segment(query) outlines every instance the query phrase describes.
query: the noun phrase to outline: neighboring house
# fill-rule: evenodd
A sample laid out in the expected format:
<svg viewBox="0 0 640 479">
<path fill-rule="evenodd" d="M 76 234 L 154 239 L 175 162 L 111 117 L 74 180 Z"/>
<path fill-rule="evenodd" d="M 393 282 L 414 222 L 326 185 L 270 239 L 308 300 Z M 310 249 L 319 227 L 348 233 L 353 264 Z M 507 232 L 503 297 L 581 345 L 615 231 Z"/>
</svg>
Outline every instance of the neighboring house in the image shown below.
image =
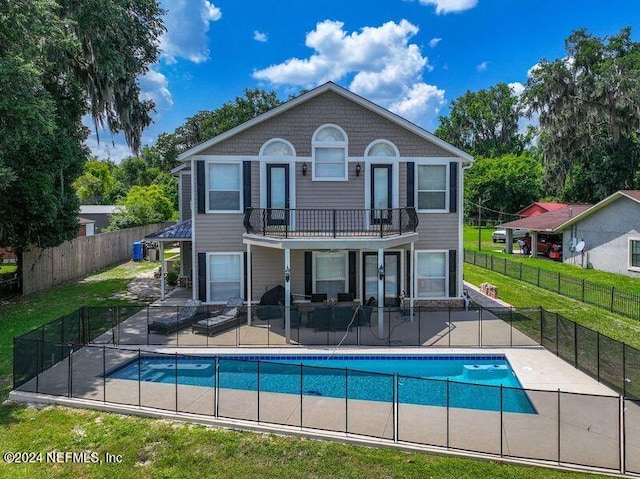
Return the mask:
<svg viewBox="0 0 640 479">
<path fill-rule="evenodd" d="M 110 224 L 111 216 L 114 214 L 122 211 L 123 206 L 111 205 L 81 205 L 79 213 L 82 218 L 84 218 L 95 221 L 95 233 L 101 233 Z"/>
<path fill-rule="evenodd" d="M 95 234 L 95 220 L 80 217 L 78 221 L 79 223 L 79 227 L 77 237 L 87 236 L 91 236 Z"/>
<path fill-rule="evenodd" d="M 516 215 L 523 218 L 526 217 L 533 216 L 549 212 L 558 210 L 569 206 L 569 203 L 545 202 L 534 202 L 516 213 Z"/>
<path fill-rule="evenodd" d="M 640 276 L 640 190 L 622 190 L 615 193 L 564 223 L 557 228 L 558 232 L 563 232 L 563 239 L 564 261 L 575 265 L 632 276 Z"/>
<path fill-rule="evenodd" d="M 183 164 L 172 172 L 180 177 L 180 220 L 191 221 L 191 242 L 181 238 L 184 251 L 193 251 L 183 270 L 193 272 L 193 298 L 218 305 L 237 295 L 250 304 L 258 302 L 265 291 L 280 283 L 296 299 L 309 298 L 312 293 L 326 293 L 330 299 L 345 291 L 364 303 L 370 296 L 387 305 L 398 305 L 404 292 L 410 304 L 462 304 L 462 250 L 463 170 L 471 164 L 474 158 L 410 122 L 332 83 L 326 83 L 180 155 Z"/>
</svg>

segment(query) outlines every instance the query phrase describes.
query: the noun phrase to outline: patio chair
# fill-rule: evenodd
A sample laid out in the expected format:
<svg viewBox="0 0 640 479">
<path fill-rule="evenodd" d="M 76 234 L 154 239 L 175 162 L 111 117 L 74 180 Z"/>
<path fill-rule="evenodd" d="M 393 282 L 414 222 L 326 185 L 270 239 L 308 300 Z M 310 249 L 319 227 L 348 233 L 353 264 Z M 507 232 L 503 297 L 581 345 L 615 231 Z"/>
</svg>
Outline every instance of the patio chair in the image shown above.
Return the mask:
<svg viewBox="0 0 640 479">
<path fill-rule="evenodd" d="M 345 302 L 353 302 L 354 300 L 354 294 L 350 292 L 348 293 L 338 293 L 337 296 L 337 301 L 338 303 Z"/>
<path fill-rule="evenodd" d="M 148 333 L 159 333 L 167 335 L 171 333 L 185 328 L 191 325 L 195 322 L 203 318 L 207 313 L 205 308 L 201 308 L 201 302 L 198 300 L 189 299 L 185 304 L 185 306 L 179 309 L 177 317 L 158 318 L 148 325 Z"/>
<path fill-rule="evenodd" d="M 327 293 L 313 293 L 311 296 L 311 302 L 314 303 L 319 303 L 327 301 L 328 296 Z"/>
<path fill-rule="evenodd" d="M 238 297 L 232 297 L 227 302 L 224 309 L 220 314 L 195 322 L 192 327 L 192 332 L 210 335 L 216 334 L 237 325 L 241 320 L 241 307 L 243 304 L 243 300 Z"/>
</svg>

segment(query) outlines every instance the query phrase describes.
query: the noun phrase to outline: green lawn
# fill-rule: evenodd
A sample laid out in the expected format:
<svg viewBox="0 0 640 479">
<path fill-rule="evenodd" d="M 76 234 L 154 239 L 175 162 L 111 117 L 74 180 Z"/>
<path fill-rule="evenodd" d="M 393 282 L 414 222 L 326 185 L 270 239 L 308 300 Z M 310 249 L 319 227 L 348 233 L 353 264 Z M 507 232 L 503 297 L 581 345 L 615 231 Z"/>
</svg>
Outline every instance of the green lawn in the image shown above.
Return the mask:
<svg viewBox="0 0 640 479">
<path fill-rule="evenodd" d="M 519 308 L 543 306 L 546 310 L 555 311 L 569 319 L 612 338 L 626 343 L 640 350 L 640 321 L 615 314 L 601 308 L 593 306 L 541 289 L 529 284 L 480 267 L 464 263 L 464 279 L 477 286 L 486 281 L 498 287 L 499 298 Z"/>
<path fill-rule="evenodd" d="M 55 407 L 40 409 L 4 404 L 0 408 L 0 451 L 5 452 L 72 452 L 93 451 L 103 460 L 106 453 L 123 456 L 121 464 L 10 464 L 0 461 L 0 477 L 23 478 L 55 477 L 76 478 L 116 478 L 127 477 L 154 478 L 229 477 L 318 478 L 328 477 L 349 478 L 395 477 L 400 478 L 561 478 L 596 477 L 590 475 L 472 460 L 346 445 L 337 443 L 214 429 L 196 425 Z M 0 402 L 6 398 L 11 382 L 11 341 L 13 337 L 76 309 L 81 305 L 118 304 L 107 298 L 116 292 L 123 291 L 128 281 L 141 271 L 155 268 L 156 264 L 143 262 L 122 265 L 88 277 L 81 281 L 24 298 L 18 303 L 3 307 L 0 334 Z"/>
</svg>

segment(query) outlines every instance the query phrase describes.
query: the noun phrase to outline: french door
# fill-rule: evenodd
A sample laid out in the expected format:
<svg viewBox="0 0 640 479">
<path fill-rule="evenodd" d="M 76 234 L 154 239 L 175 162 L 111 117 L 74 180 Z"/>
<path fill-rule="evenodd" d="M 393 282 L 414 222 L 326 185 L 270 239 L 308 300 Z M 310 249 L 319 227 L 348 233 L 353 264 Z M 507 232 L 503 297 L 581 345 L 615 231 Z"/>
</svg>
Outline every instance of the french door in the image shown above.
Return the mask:
<svg viewBox="0 0 640 479">
<path fill-rule="evenodd" d="M 289 205 L 289 164 L 266 164 L 267 184 L 267 223 L 270 225 L 282 225 L 289 224 L 289 217 L 288 213 Z"/>
<path fill-rule="evenodd" d="M 401 269 L 400 268 L 400 252 L 384 252 L 384 268 L 385 272 L 384 279 L 384 306 L 399 306 Z M 369 298 L 373 297 L 377 300 L 378 304 L 383 304 L 379 301 L 378 294 L 378 288 L 379 270 L 377 253 L 371 252 L 365 252 L 363 255 L 363 283 L 364 287 L 363 296 L 363 301 L 366 302 Z"/>
</svg>

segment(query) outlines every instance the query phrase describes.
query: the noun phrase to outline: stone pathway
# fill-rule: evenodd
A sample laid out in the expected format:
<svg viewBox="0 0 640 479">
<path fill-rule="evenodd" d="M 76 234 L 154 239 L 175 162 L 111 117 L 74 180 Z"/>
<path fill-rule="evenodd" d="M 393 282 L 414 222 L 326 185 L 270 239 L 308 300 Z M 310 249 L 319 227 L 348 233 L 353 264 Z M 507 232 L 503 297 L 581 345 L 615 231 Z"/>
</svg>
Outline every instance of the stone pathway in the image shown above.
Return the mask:
<svg viewBox="0 0 640 479">
<path fill-rule="evenodd" d="M 127 285 L 127 291 L 115 293 L 111 297 L 115 299 L 121 299 L 129 301 L 137 301 L 152 302 L 160 298 L 161 294 L 160 285 L 161 287 L 161 279 L 154 277 L 154 271 L 148 271 L 141 273 Z M 165 285 L 165 292 L 169 293 L 176 287 L 168 285 Z"/>
</svg>

